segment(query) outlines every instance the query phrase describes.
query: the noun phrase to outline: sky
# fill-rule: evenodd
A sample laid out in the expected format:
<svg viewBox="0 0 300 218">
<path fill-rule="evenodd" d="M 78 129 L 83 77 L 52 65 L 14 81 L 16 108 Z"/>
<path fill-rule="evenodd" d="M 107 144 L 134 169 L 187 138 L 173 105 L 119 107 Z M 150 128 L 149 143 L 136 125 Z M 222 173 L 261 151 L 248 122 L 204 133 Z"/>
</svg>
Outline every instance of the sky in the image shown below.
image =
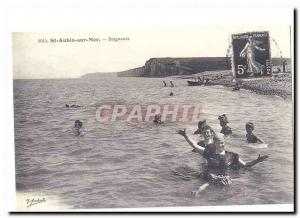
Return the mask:
<svg viewBox="0 0 300 218">
<path fill-rule="evenodd" d="M 252 26 L 218 26 L 184 27 L 164 27 L 130 28 L 100 29 L 80 31 L 56 32 L 14 32 L 12 36 L 13 74 L 14 79 L 31 79 L 54 78 L 77 78 L 87 73 L 102 72 L 117 72 L 143 66 L 145 62 L 151 58 L 158 57 L 225 57 L 227 48 L 230 44 L 230 40 L 231 34 L 252 31 L 269 31 L 271 38 L 277 42 L 278 47 L 271 40 L 271 51 L 272 57 L 279 57 L 279 48 L 282 53 L 283 57 L 290 57 L 290 27 L 285 24 L 278 25 Z M 77 39 L 88 38 L 98 38 L 103 41 L 97 42 L 61 42 L 51 43 L 49 39 L 65 39 L 67 38 Z M 129 38 L 129 40 L 115 42 L 115 41 L 102 40 L 110 37 Z M 39 42 L 39 40 L 47 40 L 48 43 Z"/>
</svg>

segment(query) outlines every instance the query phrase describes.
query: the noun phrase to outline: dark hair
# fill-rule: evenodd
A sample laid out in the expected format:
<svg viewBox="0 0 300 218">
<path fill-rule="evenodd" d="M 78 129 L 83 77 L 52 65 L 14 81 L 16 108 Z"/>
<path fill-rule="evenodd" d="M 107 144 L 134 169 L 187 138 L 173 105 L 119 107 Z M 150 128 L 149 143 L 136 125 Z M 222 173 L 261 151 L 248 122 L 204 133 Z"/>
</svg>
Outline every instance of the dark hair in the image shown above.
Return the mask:
<svg viewBox="0 0 300 218">
<path fill-rule="evenodd" d="M 229 123 L 228 119 L 226 115 L 227 114 L 222 114 L 224 115 L 220 115 L 218 118 L 219 120 L 225 123 Z"/>
<path fill-rule="evenodd" d="M 81 128 L 83 124 L 80 120 L 76 120 L 75 123 L 74 127 L 75 126 L 76 126 L 77 123 Z"/>
<path fill-rule="evenodd" d="M 205 127 L 206 125 L 206 120 L 202 120 L 204 121 L 200 121 L 199 120 L 198 125 L 199 130 L 201 127 L 201 129 Z"/>
<path fill-rule="evenodd" d="M 252 128 L 250 129 L 254 130 L 254 124 L 251 122 L 247 122 L 249 123 L 246 123 L 245 127 L 248 128 Z"/>
<path fill-rule="evenodd" d="M 161 119 L 161 115 L 160 114 L 156 114 L 154 118 L 156 119 L 154 120 L 160 120 Z"/>
<path fill-rule="evenodd" d="M 211 127 L 207 126 L 204 126 L 202 129 L 202 131 L 210 130 L 213 134 L 214 132 Z"/>
</svg>

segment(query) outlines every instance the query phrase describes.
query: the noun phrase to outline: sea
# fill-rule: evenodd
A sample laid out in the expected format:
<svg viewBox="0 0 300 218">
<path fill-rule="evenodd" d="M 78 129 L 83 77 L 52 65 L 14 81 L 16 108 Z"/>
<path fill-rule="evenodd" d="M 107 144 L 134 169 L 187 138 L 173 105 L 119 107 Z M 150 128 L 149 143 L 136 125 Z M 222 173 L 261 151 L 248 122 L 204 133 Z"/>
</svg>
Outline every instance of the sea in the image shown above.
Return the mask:
<svg viewBox="0 0 300 218">
<path fill-rule="evenodd" d="M 19 201 L 26 208 L 26 198 L 45 199 L 42 205 L 49 209 L 145 208 L 154 207 L 270 204 L 292 204 L 294 197 L 293 108 L 293 100 L 269 95 L 259 95 L 247 90 L 233 92 L 232 88 L 220 86 L 187 86 L 186 80 L 172 78 L 145 78 L 121 77 L 105 75 L 96 79 L 52 79 L 14 80 L 14 112 L 16 188 Z M 187 134 L 195 140 L 199 140 L 199 136 L 192 134 L 197 128 L 197 123 L 189 122 L 184 123 L 167 121 L 160 126 L 150 122 L 137 122 L 133 123 L 122 120 L 111 122 L 100 122 L 96 117 L 97 109 L 102 105 L 131 105 L 144 104 L 148 102 L 161 105 L 172 104 L 200 104 L 202 108 L 201 118 L 217 132 L 221 131 L 217 116 L 226 114 L 233 132 L 232 136 L 225 139 L 225 149 L 239 154 L 240 158 L 247 162 L 256 159 L 259 154 L 270 156 L 267 160 L 251 168 L 228 172 L 232 180 L 232 184 L 225 187 L 211 185 L 201 192 L 200 196 L 194 196 L 192 192 L 207 182 L 201 176 L 205 166 L 205 161 L 200 154 L 193 152 L 189 144 L 175 131 L 186 128 Z M 250 121 L 255 124 L 254 132 L 264 140 L 269 146 L 247 145 L 245 135 L 245 123 Z M 72 130 L 75 120 L 82 120 L 85 131 L 84 136 L 75 136 Z M 176 87 L 163 87 L 162 80 L 172 80 Z M 79 108 L 66 108 L 66 104 L 77 104 Z M 171 91 L 174 95 L 170 96 Z"/>
</svg>

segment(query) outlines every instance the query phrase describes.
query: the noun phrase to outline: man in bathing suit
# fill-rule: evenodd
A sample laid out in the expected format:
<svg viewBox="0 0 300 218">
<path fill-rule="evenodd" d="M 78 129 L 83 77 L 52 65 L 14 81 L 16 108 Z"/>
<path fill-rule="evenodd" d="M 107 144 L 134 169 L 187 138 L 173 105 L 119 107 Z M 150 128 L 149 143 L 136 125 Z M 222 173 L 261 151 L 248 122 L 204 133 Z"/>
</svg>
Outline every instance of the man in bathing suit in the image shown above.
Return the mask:
<svg viewBox="0 0 300 218">
<path fill-rule="evenodd" d="M 227 117 L 226 114 L 222 114 L 224 115 L 220 115 L 218 118 L 220 123 L 220 125 L 222 128 L 220 133 L 225 134 L 223 135 L 228 136 L 232 134 L 232 130 L 228 125 L 229 122 Z"/>
<path fill-rule="evenodd" d="M 264 141 L 258 137 L 253 133 L 254 128 L 254 124 L 251 122 L 247 122 L 245 126 L 247 134 L 246 132 L 246 134 L 247 142 L 250 143 L 264 143 Z"/>
</svg>

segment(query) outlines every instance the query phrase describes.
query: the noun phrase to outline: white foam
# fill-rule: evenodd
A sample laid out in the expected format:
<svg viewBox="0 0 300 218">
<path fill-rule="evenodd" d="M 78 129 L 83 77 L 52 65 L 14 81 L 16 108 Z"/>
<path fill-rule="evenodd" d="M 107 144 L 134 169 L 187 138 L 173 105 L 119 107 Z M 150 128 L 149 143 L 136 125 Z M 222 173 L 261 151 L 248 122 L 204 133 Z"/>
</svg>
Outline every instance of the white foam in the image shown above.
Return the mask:
<svg viewBox="0 0 300 218">
<path fill-rule="evenodd" d="M 251 143 L 247 145 L 249 146 L 249 147 L 257 149 L 268 148 L 268 144 L 265 143 L 261 144 L 255 143 Z"/>
</svg>

